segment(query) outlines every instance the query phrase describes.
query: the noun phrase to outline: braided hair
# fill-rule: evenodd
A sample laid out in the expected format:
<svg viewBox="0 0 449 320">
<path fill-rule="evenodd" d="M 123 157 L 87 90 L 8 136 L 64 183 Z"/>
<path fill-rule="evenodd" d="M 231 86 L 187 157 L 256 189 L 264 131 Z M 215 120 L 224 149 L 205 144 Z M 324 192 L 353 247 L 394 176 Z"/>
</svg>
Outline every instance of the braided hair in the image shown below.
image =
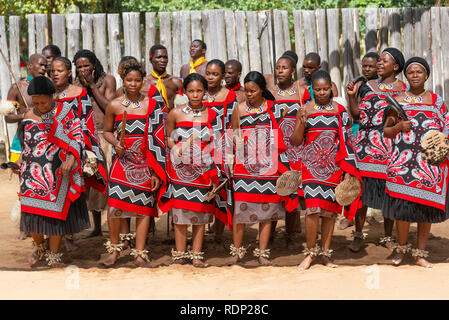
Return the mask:
<svg viewBox="0 0 449 320">
<path fill-rule="evenodd" d="M 76 66 L 76 61 L 81 58 L 87 58 L 94 68 L 94 81 L 97 82 L 100 77 L 104 74 L 104 70 L 102 65 L 98 58 L 96 56 L 92 51 L 86 49 L 82 49 L 77 52 L 74 57 L 73 62 Z M 78 72 L 76 69 L 76 75 L 78 78 Z"/>
</svg>

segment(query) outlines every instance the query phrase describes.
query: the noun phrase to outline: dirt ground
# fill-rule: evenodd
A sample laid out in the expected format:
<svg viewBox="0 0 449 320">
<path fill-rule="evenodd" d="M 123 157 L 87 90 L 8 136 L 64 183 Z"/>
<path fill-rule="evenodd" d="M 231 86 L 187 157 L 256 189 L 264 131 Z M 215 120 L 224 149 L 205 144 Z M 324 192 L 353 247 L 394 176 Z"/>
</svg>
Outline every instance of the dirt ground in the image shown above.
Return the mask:
<svg viewBox="0 0 449 320">
<path fill-rule="evenodd" d="M 87 239 L 80 239 L 88 230 L 74 236 L 78 249 L 68 254 L 63 246 L 64 261 L 70 266 L 64 269 L 50 270 L 43 265 L 31 268 L 26 261 L 32 251 L 31 238 L 16 240 L 19 230 L 10 222 L 10 212 L 18 190 L 18 179 L 14 176 L 10 181 L 6 172 L 2 170 L 0 174 L 0 257 L 0 299 L 206 299 L 418 299 L 449 299 L 449 249 L 449 222 L 433 225 L 428 245 L 433 269 L 425 269 L 415 266 L 411 257 L 407 258 L 403 265 L 396 267 L 391 265 L 391 251 L 375 244 L 383 231 L 383 225 L 365 227 L 368 234 L 363 250 L 355 254 L 346 249 L 351 239 L 351 228 L 342 231 L 336 229 L 333 239 L 334 258 L 339 267 L 334 270 L 315 263 L 308 271 L 299 272 L 297 266 L 303 258 L 302 251 L 304 247 L 304 224 L 302 219 L 302 233 L 297 234 L 293 243 L 287 249 L 283 234 L 283 222 L 279 223 L 271 254 L 273 266 L 267 267 L 259 266 L 252 254 L 248 254 L 238 266 L 224 266 L 232 239 L 232 233 L 226 229 L 224 246 L 216 246 L 212 240 L 212 235 L 207 235 L 205 240 L 206 262 L 212 266 L 205 269 L 197 269 L 190 265 L 169 265 L 171 259 L 170 250 L 174 247 L 172 230 L 167 237 L 167 218 L 157 218 L 155 234 L 150 236 L 151 269 L 135 268 L 129 256 L 124 256 L 110 269 L 101 268 L 98 264 L 101 255 L 105 253 L 104 245 L 107 235 L 106 217 L 103 213 L 103 226 L 104 236 Z M 257 229 L 253 226 L 246 229 L 245 242 L 255 249 Z M 410 242 L 415 243 L 416 225 L 411 227 Z"/>
</svg>

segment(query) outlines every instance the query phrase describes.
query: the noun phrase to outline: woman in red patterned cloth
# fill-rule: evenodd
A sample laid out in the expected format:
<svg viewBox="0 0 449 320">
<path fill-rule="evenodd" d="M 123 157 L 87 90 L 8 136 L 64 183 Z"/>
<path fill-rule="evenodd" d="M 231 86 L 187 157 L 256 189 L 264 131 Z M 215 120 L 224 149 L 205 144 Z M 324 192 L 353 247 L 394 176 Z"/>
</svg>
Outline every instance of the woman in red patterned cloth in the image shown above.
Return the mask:
<svg viewBox="0 0 449 320">
<path fill-rule="evenodd" d="M 329 267 L 337 267 L 331 261 L 332 250 L 330 249 L 336 216 L 342 212 L 342 206 L 336 202 L 335 189 L 340 182 L 349 175 L 356 177 L 361 183 L 361 178 L 358 170 L 353 147 L 349 140 L 349 136 L 351 128 L 348 114 L 343 106 L 332 100 L 332 84 L 330 76 L 326 71 L 321 70 L 312 74 L 312 86 L 315 99 L 306 104 L 302 110 L 297 113 L 295 128 L 292 138 L 292 144 L 297 146 L 303 143 L 302 158 L 302 184 L 304 192 L 306 207 L 306 218 L 305 223 L 307 248 L 303 251 L 306 257 L 299 266 L 300 270 L 308 269 L 318 255 L 322 256 L 323 264 Z M 349 220 L 353 219 L 359 205 L 359 199 L 356 199 L 349 207 L 345 207 L 344 214 Z M 321 229 L 321 246 L 316 244 L 320 216 L 322 218 Z"/>
<path fill-rule="evenodd" d="M 121 218 L 136 217 L 136 243 L 130 254 L 135 258 L 134 264 L 139 267 L 147 267 L 151 260 L 145 247 L 149 224 L 150 216 L 157 216 L 156 204 L 166 187 L 165 160 L 164 147 L 156 148 L 151 146 L 149 138 L 155 134 L 155 128 L 163 128 L 163 112 L 158 108 L 155 100 L 140 93 L 145 73 L 141 64 L 134 60 L 129 60 L 123 63 L 121 76 L 126 90 L 123 95 L 111 101 L 108 106 L 106 112 L 104 132 L 105 139 L 114 147 L 114 152 L 109 176 L 108 189 L 108 219 L 110 238 L 105 244 L 109 255 L 101 263 L 108 267 L 115 263 L 123 246 L 119 238 L 120 232 Z M 125 110 L 127 114 L 126 121 L 124 122 L 124 114 Z M 114 137 L 114 131 L 118 133 Z M 125 128 L 122 133 L 124 123 Z"/>
<path fill-rule="evenodd" d="M 301 171 L 301 162 L 300 158 L 301 150 L 301 146 L 294 146 L 290 143 L 293 132 L 297 113 L 301 106 L 311 99 L 307 86 L 301 86 L 299 81 L 295 81 L 293 77 L 296 71 L 296 62 L 290 55 L 284 55 L 277 60 L 275 72 L 277 83 L 270 90 L 275 99 L 275 104 L 278 105 L 282 112 L 282 118 L 280 119 L 279 126 L 282 131 L 284 141 L 287 151 L 279 155 L 283 161 L 290 162 L 291 169 Z M 303 188 L 298 188 L 298 193 L 300 205 L 293 212 L 286 214 L 286 242 L 288 246 L 292 240 L 293 234 L 296 230 L 301 232 L 300 219 L 300 210 L 305 208 Z M 272 231 L 272 235 L 275 230 L 276 222 L 273 222 Z"/>
<path fill-rule="evenodd" d="M 110 150 L 109 146 L 105 141 L 101 141 L 102 137 L 99 136 L 94 117 L 94 111 L 91 100 L 86 90 L 79 86 L 72 84 L 72 64 L 69 59 L 62 57 L 57 57 L 52 61 L 51 78 L 57 91 L 54 95 L 54 100 L 68 105 L 74 109 L 81 121 L 85 146 L 85 150 L 89 151 L 94 153 L 98 161 L 98 170 L 92 175 L 85 178 L 88 207 L 94 202 L 97 211 L 101 211 L 100 208 L 106 207 L 106 199 L 103 194 L 106 192 L 107 176 L 107 167 L 110 163 Z M 101 215 L 93 214 L 94 229 L 90 235 L 101 235 Z M 96 189 L 95 194 L 101 194 L 101 196 L 97 197 L 92 201 L 89 201 L 90 188 Z M 71 243 L 66 241 L 66 246 Z M 106 145 L 106 148 L 101 147 Z"/>
<path fill-rule="evenodd" d="M 43 76 L 33 78 L 28 88 L 28 93 L 32 98 L 34 108 L 26 113 L 23 121 L 22 132 L 18 132 L 20 139 L 24 144 L 22 155 L 18 161 L 21 166 L 20 178 L 21 182 L 20 189 L 21 211 L 20 230 L 32 233 L 35 250 L 29 259 L 29 264 L 33 265 L 45 257 L 50 267 L 63 267 L 62 255 L 59 251 L 61 240 L 64 235 L 76 233 L 90 227 L 89 218 L 85 199 L 82 193 L 85 189 L 81 166 L 82 152 L 84 148 L 83 133 L 80 120 L 75 111 L 69 104 L 53 102 L 52 97 L 56 90 L 51 81 Z M 44 235 L 49 236 L 49 249 L 45 245 L 43 239 Z"/>
<path fill-rule="evenodd" d="M 186 105 L 181 105 L 171 110 L 167 118 L 166 132 L 167 136 L 167 145 L 170 150 L 168 165 L 168 170 L 170 181 L 169 192 L 175 230 L 176 251 L 172 249 L 173 263 L 185 264 L 188 259 L 192 261 L 193 266 L 202 268 L 209 266 L 205 263 L 202 248 L 205 229 L 205 225 L 212 222 L 214 215 L 225 223 L 229 224 L 226 214 L 217 210 L 214 202 L 209 202 L 205 200 L 210 190 L 218 185 L 220 177 L 214 159 L 214 151 L 217 147 L 215 137 L 221 134 L 222 128 L 221 119 L 212 108 L 207 108 L 203 103 L 203 98 L 208 86 L 204 77 L 196 73 L 192 73 L 185 78 L 183 87 L 189 101 Z M 190 251 L 186 247 L 188 225 L 192 225 L 192 247 Z"/>
<path fill-rule="evenodd" d="M 347 91 L 349 103 L 349 109 L 354 121 L 360 124 L 354 144 L 361 176 L 363 181 L 362 208 L 358 210 L 355 220 L 355 226 L 354 239 L 348 248 L 354 252 L 358 252 L 366 235 L 363 231 L 366 216 L 367 208 L 381 209 L 385 199 L 385 189 L 386 171 L 389 157 L 391 153 L 391 140 L 384 137 L 383 128 L 384 111 L 387 106 L 385 92 L 394 97 L 406 91 L 406 84 L 396 77 L 402 72 L 405 61 L 401 52 L 394 48 L 387 48 L 382 53 L 377 68 L 380 79 L 367 81 L 367 84 L 360 85 L 360 83 L 356 85 L 351 81 L 347 87 Z M 380 238 L 379 243 L 384 245 L 392 251 L 395 246 L 392 236 L 394 221 L 384 217 L 384 237 Z M 357 104 L 357 92 L 360 96 Z"/>
<path fill-rule="evenodd" d="M 448 168 L 449 162 L 447 158 L 440 166 L 431 165 L 422 157 L 421 146 L 424 135 L 431 130 L 442 131 L 446 137 L 449 132 L 449 113 L 442 97 L 424 89 L 425 82 L 428 78 L 430 73 L 430 67 L 424 59 L 415 57 L 408 60 L 404 69 L 404 73 L 410 85 L 409 90 L 396 97 L 397 102 L 401 103 L 409 119 L 403 119 L 393 110 L 389 110 L 384 129 L 385 136 L 392 139 L 392 155 L 388 162 L 386 188 L 387 194 L 383 209 L 384 217 L 395 220 L 397 228 L 398 240 L 398 246 L 392 263 L 399 265 L 410 250 L 411 246 L 407 244 L 410 223 L 418 222 L 417 247 L 411 251 L 417 265 L 428 268 L 432 266 L 426 259 L 429 252 L 425 250 L 432 223 L 443 222 L 449 218 L 448 205 Z"/>
<path fill-rule="evenodd" d="M 221 145 L 222 148 L 215 150 L 215 157 L 217 165 L 217 169 L 223 171 L 220 175 L 222 178 L 220 184 L 226 177 L 226 173 L 223 166 L 225 159 L 225 130 L 230 128 L 232 111 L 237 103 L 235 91 L 229 89 L 222 85 L 225 73 L 225 65 L 221 60 L 213 59 L 207 63 L 206 70 L 206 74 L 205 78 L 209 87 L 203 98 L 203 105 L 215 111 L 221 123 L 220 135 L 215 135 L 217 145 Z M 230 203 L 232 202 L 230 191 L 227 184 L 226 188 L 221 189 L 217 195 L 215 201 L 217 210 L 228 216 L 230 225 L 232 222 L 232 214 L 228 210 L 227 202 Z M 215 241 L 218 245 L 222 245 L 222 240 L 225 224 L 218 219 L 215 219 L 214 227 L 215 229 Z"/>
<path fill-rule="evenodd" d="M 267 266 L 271 264 L 269 260 L 270 252 L 268 246 L 271 230 L 272 221 L 285 219 L 286 210 L 291 211 L 298 207 L 298 199 L 296 195 L 291 198 L 287 196 L 281 196 L 276 193 L 276 182 L 280 175 L 290 169 L 288 162 L 284 163 L 278 156 L 286 150 L 282 133 L 279 129 L 278 122 L 282 115 L 279 107 L 274 105 L 274 97 L 266 87 L 266 81 L 261 73 L 255 71 L 247 74 L 244 80 L 244 84 L 247 101 L 238 104 L 232 115 L 232 128 L 234 132 L 233 137 L 235 144 L 235 157 L 233 173 L 234 205 L 233 228 L 233 243 L 230 248 L 232 257 L 228 264 L 234 264 L 245 256 L 247 248 L 242 243 L 246 224 L 259 223 L 259 248 L 254 250 L 253 254 L 261 265 Z"/>
</svg>

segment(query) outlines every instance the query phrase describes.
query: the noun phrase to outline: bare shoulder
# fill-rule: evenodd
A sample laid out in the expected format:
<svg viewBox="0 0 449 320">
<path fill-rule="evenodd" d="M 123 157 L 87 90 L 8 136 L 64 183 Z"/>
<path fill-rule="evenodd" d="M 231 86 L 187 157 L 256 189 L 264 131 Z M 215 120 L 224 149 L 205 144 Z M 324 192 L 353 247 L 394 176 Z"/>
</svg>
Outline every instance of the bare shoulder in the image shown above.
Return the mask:
<svg viewBox="0 0 449 320">
<path fill-rule="evenodd" d="M 116 85 L 116 81 L 115 77 L 110 74 L 106 74 L 105 78 L 104 79 L 105 83 L 109 86 L 113 85 L 114 86 Z"/>
<path fill-rule="evenodd" d="M 182 82 L 180 78 L 173 75 L 171 75 L 170 80 L 171 81 L 179 88 L 182 87 Z"/>
</svg>

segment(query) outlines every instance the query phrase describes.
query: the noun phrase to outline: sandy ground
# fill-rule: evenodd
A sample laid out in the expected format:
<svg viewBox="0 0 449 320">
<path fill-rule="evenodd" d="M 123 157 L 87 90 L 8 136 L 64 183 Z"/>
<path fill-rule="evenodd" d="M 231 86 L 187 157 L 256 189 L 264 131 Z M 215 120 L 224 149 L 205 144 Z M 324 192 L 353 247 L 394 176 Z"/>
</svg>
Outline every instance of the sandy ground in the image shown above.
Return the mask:
<svg viewBox="0 0 449 320">
<path fill-rule="evenodd" d="M 369 234 L 363 250 L 355 254 L 346 249 L 350 241 L 351 228 L 335 231 L 332 247 L 335 251 L 335 262 L 340 266 L 336 269 L 330 269 L 318 264 L 313 264 L 310 270 L 299 272 L 296 267 L 303 258 L 301 253 L 304 248 L 304 227 L 291 246 L 287 249 L 282 232 L 282 222 L 278 227 L 275 241 L 272 246 L 272 267 L 259 267 L 252 254 L 248 254 L 239 266 L 224 266 L 229 250 L 213 245 L 211 234 L 206 237 L 206 261 L 213 266 L 206 269 L 197 269 L 190 265 L 170 265 L 170 250 L 173 246 L 173 232 L 167 237 L 167 225 L 165 217 L 157 220 L 155 235 L 150 237 L 151 264 L 156 268 L 144 269 L 134 267 L 129 256 L 122 257 L 112 269 L 99 268 L 98 261 L 104 252 L 105 237 L 80 239 L 88 230 L 74 236 L 79 249 L 68 254 L 63 246 L 65 262 L 71 266 L 65 269 L 49 270 L 43 265 L 31 269 L 27 263 L 27 257 L 32 253 L 31 238 L 17 241 L 18 229 L 10 223 L 10 210 L 16 198 L 18 179 L 9 180 L 5 171 L 0 171 L 0 178 L 0 284 L 0 299 L 292 299 L 449 299 L 449 293 L 449 237 L 448 222 L 433 226 L 428 245 L 431 254 L 430 261 L 435 264 L 433 269 L 425 269 L 415 266 L 410 256 L 401 267 L 393 267 L 390 262 L 391 251 L 375 244 L 382 232 L 383 226 L 367 226 L 366 230 Z M 247 229 L 244 241 L 254 248 L 257 229 L 253 227 Z M 225 230 L 225 247 L 228 248 L 232 238 L 232 232 Z M 412 226 L 410 239 L 414 244 L 417 226 Z M 104 235 L 107 236 L 107 224 L 103 224 Z"/>
</svg>

